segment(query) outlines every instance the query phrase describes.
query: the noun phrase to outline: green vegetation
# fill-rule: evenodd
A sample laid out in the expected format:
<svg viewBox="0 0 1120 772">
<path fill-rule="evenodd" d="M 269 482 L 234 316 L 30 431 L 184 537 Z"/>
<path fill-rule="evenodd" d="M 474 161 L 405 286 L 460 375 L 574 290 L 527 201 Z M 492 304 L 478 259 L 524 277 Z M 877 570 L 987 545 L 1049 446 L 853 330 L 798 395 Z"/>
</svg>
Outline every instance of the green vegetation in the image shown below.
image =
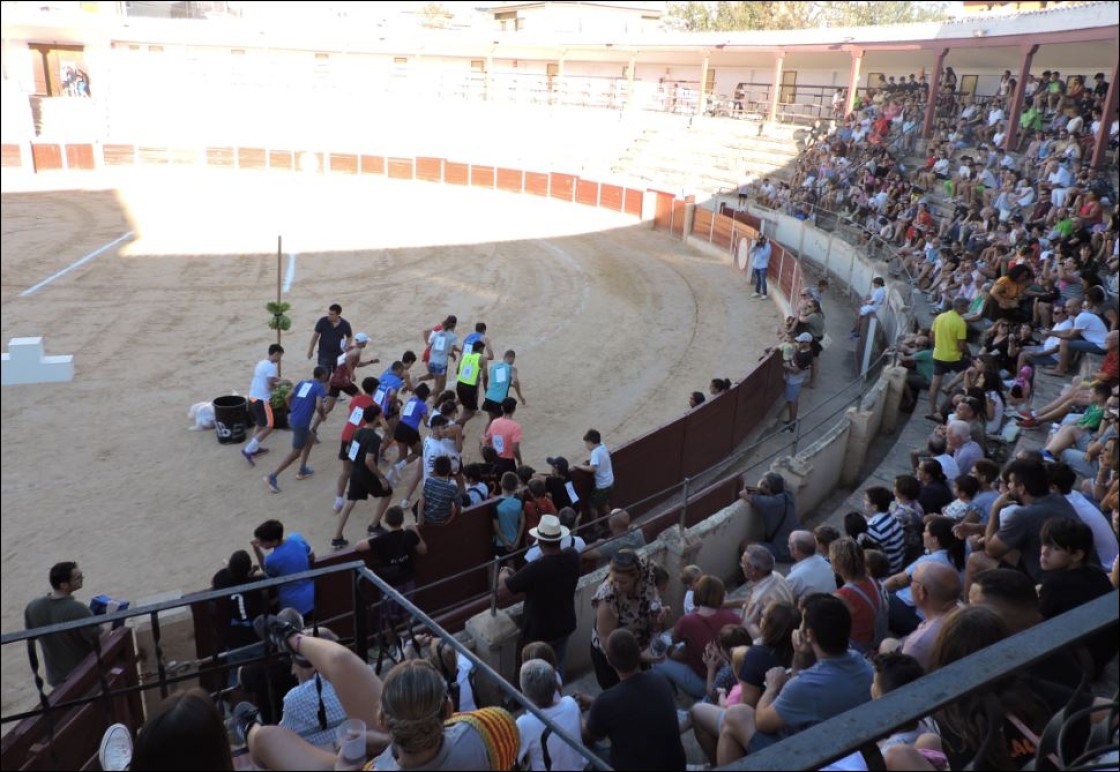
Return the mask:
<svg viewBox="0 0 1120 772">
<path fill-rule="evenodd" d="M 947 20 L 948 16 L 944 3 L 920 3 L 885 0 L 877 2 L 782 2 L 771 0 L 761 0 L 754 2 L 720 2 L 668 2 L 666 25 L 673 29 L 688 31 L 724 31 L 779 30 L 831 27 L 859 26 Z"/>
</svg>

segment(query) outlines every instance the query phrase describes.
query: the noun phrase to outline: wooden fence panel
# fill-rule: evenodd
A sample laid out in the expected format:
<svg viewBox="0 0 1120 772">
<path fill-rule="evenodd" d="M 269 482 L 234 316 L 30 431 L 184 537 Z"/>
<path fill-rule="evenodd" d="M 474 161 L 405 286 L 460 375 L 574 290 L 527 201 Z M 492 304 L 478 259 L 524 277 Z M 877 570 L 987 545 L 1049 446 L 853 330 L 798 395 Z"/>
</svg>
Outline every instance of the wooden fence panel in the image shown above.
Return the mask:
<svg viewBox="0 0 1120 772">
<path fill-rule="evenodd" d="M 61 170 L 63 167 L 62 154 L 62 149 L 60 145 L 51 143 L 32 143 L 32 153 L 35 172 L 50 170 Z"/>
<path fill-rule="evenodd" d="M 524 174 L 523 170 L 500 167 L 497 170 L 497 185 L 498 189 L 510 192 L 518 193 L 522 193 L 524 188 Z"/>
<path fill-rule="evenodd" d="M 207 166 L 211 166 L 227 168 L 232 168 L 235 164 L 235 149 L 231 147 L 208 147 L 206 150 L 206 162 Z"/>
<path fill-rule="evenodd" d="M 495 187 L 496 175 L 495 167 L 486 165 L 473 165 L 472 163 L 470 173 L 470 182 L 471 186 L 493 189 Z"/>
<path fill-rule="evenodd" d="M 453 162 L 449 160 L 444 163 L 444 180 L 447 184 L 460 185 L 468 185 L 470 180 L 470 168 L 469 164 L 457 162 Z"/>
<path fill-rule="evenodd" d="M 527 171 L 525 173 L 524 189 L 526 193 L 539 196 L 548 196 L 549 174 Z"/>
<path fill-rule="evenodd" d="M 0 166 L 7 168 L 18 168 L 22 166 L 22 156 L 19 144 L 11 144 L 5 143 L 0 146 Z"/>
<path fill-rule="evenodd" d="M 343 154 L 329 153 L 329 171 L 332 173 L 337 173 L 355 175 L 358 173 L 359 161 L 358 155 L 354 154 Z"/>
<path fill-rule="evenodd" d="M 237 167 L 243 169 L 252 169 L 257 170 L 266 168 L 267 164 L 267 152 L 261 148 L 237 148 Z"/>
<path fill-rule="evenodd" d="M 611 184 L 604 183 L 599 186 L 599 206 L 616 211 L 623 211 L 624 188 L 620 186 Z"/>
<path fill-rule="evenodd" d="M 91 144 L 67 144 L 65 148 L 67 164 L 67 169 L 88 170 L 93 170 L 95 166 L 93 147 Z"/>
<path fill-rule="evenodd" d="M 550 197 L 570 202 L 574 199 L 576 177 L 573 175 L 557 173 L 550 173 Z"/>
<path fill-rule="evenodd" d="M 575 200 L 579 204 L 591 206 L 597 206 L 599 194 L 599 183 L 591 180 L 578 179 L 576 183 Z"/>
<path fill-rule="evenodd" d="M 360 158 L 360 169 L 362 174 L 376 174 L 380 175 L 385 174 L 385 158 L 382 156 L 363 155 Z"/>
<path fill-rule="evenodd" d="M 416 178 L 419 180 L 438 183 L 443 181 L 443 171 L 444 159 L 435 157 L 416 157 Z"/>
<path fill-rule="evenodd" d="M 644 193 L 642 191 L 626 187 L 624 199 L 624 212 L 640 218 L 642 214 L 643 200 Z"/>
<path fill-rule="evenodd" d="M 294 167 L 294 152 L 286 150 L 270 150 L 268 155 L 269 157 L 269 168 L 278 170 L 291 171 Z"/>
</svg>

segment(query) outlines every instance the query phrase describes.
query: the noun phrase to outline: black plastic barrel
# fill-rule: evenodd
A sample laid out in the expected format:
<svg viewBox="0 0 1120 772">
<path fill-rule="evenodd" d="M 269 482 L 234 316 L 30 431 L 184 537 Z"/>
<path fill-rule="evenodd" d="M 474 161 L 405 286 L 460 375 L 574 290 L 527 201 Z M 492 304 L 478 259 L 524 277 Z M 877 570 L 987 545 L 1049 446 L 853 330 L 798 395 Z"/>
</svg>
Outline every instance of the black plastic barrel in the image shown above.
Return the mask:
<svg viewBox="0 0 1120 772">
<path fill-rule="evenodd" d="M 245 441 L 248 422 L 247 402 L 246 398 L 239 396 L 222 396 L 212 400 L 215 414 L 215 428 L 218 441 L 223 444 L 232 443 L 241 443 Z"/>
</svg>

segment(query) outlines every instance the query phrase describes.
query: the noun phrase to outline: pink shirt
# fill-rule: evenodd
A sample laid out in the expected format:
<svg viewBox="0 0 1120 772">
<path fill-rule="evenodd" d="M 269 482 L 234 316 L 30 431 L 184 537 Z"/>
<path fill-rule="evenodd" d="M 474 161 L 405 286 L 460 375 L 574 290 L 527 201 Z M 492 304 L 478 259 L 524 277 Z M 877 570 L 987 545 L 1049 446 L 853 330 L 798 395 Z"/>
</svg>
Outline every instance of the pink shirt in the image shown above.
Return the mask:
<svg viewBox="0 0 1120 772">
<path fill-rule="evenodd" d="M 501 417 L 493 421 L 484 436 L 484 442 L 492 445 L 500 458 L 509 459 L 514 459 L 514 443 L 521 443 L 522 433 L 520 425 L 512 419 Z"/>
</svg>

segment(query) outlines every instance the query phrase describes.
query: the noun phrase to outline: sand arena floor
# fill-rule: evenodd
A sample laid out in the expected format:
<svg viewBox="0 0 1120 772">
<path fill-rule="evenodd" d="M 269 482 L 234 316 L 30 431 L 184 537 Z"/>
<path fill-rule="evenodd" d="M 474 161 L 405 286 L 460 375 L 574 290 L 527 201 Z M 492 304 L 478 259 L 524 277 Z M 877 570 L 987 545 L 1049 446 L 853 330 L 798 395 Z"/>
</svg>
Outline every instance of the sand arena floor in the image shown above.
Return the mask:
<svg viewBox="0 0 1120 772">
<path fill-rule="evenodd" d="M 705 389 L 713 375 L 738 380 L 772 341 L 778 314 L 773 304 L 750 300 L 748 281 L 724 260 L 708 256 L 615 213 L 528 196 L 381 179 L 143 170 L 113 177 L 81 177 L 83 189 L 63 189 L 73 177 L 3 178 L 1 256 L 2 338 L 43 335 L 47 354 L 74 354 L 76 377 L 71 384 L 4 387 L 2 394 L 2 624 L 5 631 L 21 629 L 24 604 L 49 588 L 47 570 L 57 560 L 79 560 L 86 578 L 80 601 L 100 593 L 136 601 L 167 591 L 201 591 L 233 549 L 248 548 L 254 526 L 272 516 L 304 534 L 319 553 L 326 553 L 335 523 L 331 507 L 338 467 L 336 439 L 345 411 L 333 412 L 310 459 L 316 477 L 297 482 L 292 467 L 281 478 L 282 495 L 269 494 L 261 476 L 289 447 L 289 432 L 275 433 L 266 443 L 274 451 L 250 469 L 233 445 L 218 445 L 213 431 L 189 432 L 188 406 L 231 392 L 247 393 L 253 368 L 274 338 L 264 306 L 277 292 L 276 236 L 298 257 L 290 293 L 292 331 L 285 336 L 284 377 L 307 378 L 314 363 L 305 358 L 312 327 L 331 302 L 339 302 L 355 331 L 366 331 L 382 364 L 358 372 L 376 375 L 407 348 L 422 350 L 421 331 L 451 312 L 459 315 L 461 336 L 484 319 L 497 352 L 513 347 L 528 406 L 519 409 L 525 462 L 541 469 L 550 454 L 583 460 L 582 433 L 594 425 L 613 447 L 686 412 L 688 392 Z M 27 707 L 33 698 L 25 648 L 18 644 L 3 651 L 3 711 Z M 131 230 L 134 236 L 28 296 L 19 293 Z M 475 458 L 482 420 L 469 423 L 464 457 Z M 357 508 L 347 531 L 352 541 L 360 535 L 369 510 Z"/>
</svg>

